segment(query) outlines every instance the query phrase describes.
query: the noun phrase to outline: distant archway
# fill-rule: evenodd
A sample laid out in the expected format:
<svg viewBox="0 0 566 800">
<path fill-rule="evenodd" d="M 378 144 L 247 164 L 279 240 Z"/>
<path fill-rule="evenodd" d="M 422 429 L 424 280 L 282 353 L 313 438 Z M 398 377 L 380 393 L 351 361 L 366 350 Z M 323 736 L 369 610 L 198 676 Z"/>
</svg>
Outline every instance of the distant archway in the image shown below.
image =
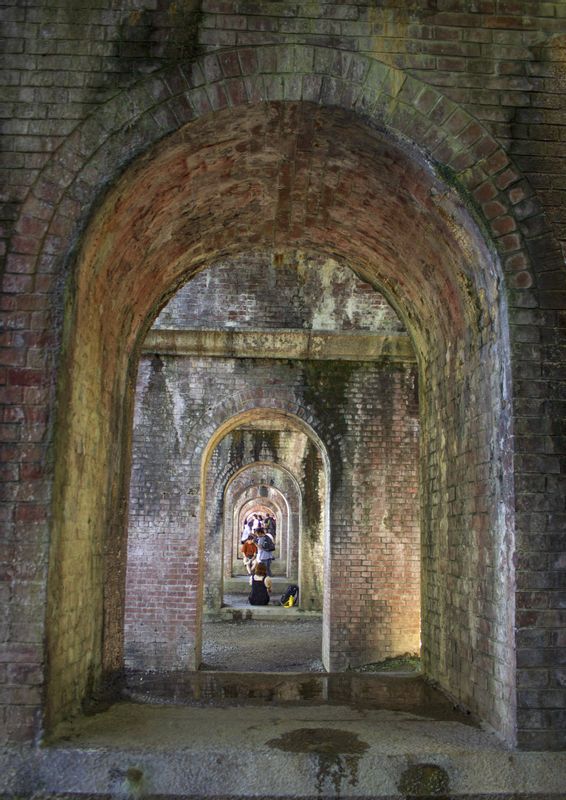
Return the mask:
<svg viewBox="0 0 566 800">
<path fill-rule="evenodd" d="M 299 551 L 298 539 L 290 557 L 291 563 L 300 579 L 303 590 L 309 597 L 312 593 L 313 582 L 316 578 L 321 588 L 325 584 L 326 590 L 320 600 L 320 607 L 323 612 L 323 643 L 322 662 L 328 670 L 332 662 L 331 643 L 331 604 L 330 579 L 324 577 L 324 568 L 328 570 L 331 558 L 329 548 L 330 486 L 330 461 L 326 447 L 314 428 L 300 417 L 290 412 L 289 405 L 274 396 L 268 406 L 252 409 L 226 421 L 209 441 L 203 453 L 201 471 L 201 540 L 205 540 L 211 532 L 208 511 L 214 503 L 211 491 L 214 481 L 211 465 L 217 447 L 231 432 L 251 423 L 260 427 L 263 421 L 272 422 L 282 419 L 286 426 L 290 425 L 305 435 L 306 439 L 316 450 L 320 459 L 320 488 L 323 513 L 321 519 L 321 548 L 326 554 L 325 560 L 320 556 L 316 574 L 312 570 L 312 556 Z M 300 528 L 301 494 L 297 480 L 286 468 L 262 463 L 252 463 L 242 467 L 233 474 L 226 483 L 222 482 L 219 493 L 224 503 L 231 490 L 240 498 L 246 491 L 246 483 L 258 488 L 261 484 L 265 485 L 265 480 L 258 481 L 259 475 L 264 479 L 269 468 L 272 476 L 282 472 L 286 487 L 295 491 L 290 492 L 298 532 Z M 203 590 L 222 582 L 222 563 L 213 562 L 210 556 L 203 559 L 207 571 L 203 575 Z M 222 547 L 218 545 L 219 535 L 211 549 L 222 552 Z M 309 568 L 301 571 L 301 564 L 304 560 Z M 287 406 L 284 411 L 276 405 Z M 205 604 L 210 603 L 205 593 Z"/>
<path fill-rule="evenodd" d="M 230 510 L 233 506 L 233 523 L 235 531 L 241 526 L 243 519 L 258 502 L 269 501 L 279 521 L 277 536 L 279 540 L 280 556 L 285 562 L 285 574 L 298 576 L 298 560 L 291 561 L 291 551 L 297 547 L 297 538 L 300 524 L 301 506 L 301 491 L 299 481 L 290 468 L 282 463 L 271 463 L 253 462 L 242 467 L 231 476 L 225 487 L 225 503 L 226 525 L 230 525 Z M 225 575 L 229 575 L 234 561 L 225 551 Z M 261 485 L 268 489 L 267 497 L 260 496 L 259 489 Z"/>
<path fill-rule="evenodd" d="M 275 557 L 280 564 L 273 564 L 274 568 L 284 563 L 284 569 L 277 572 L 288 576 L 287 563 L 287 554 L 289 550 L 289 538 L 291 523 L 289 516 L 289 502 L 283 493 L 276 487 L 264 485 L 254 486 L 244 490 L 237 496 L 227 490 L 225 494 L 225 514 L 228 519 L 231 506 L 233 522 L 232 527 L 231 548 L 229 544 L 229 527 L 225 526 L 225 563 L 227 551 L 232 551 L 232 574 L 237 574 L 235 567 L 242 555 L 237 552 L 245 519 L 253 514 L 259 513 L 264 519 L 268 513 L 273 516 L 276 524 L 276 546 Z M 264 496 L 260 495 L 261 490 L 266 491 Z"/>
</svg>

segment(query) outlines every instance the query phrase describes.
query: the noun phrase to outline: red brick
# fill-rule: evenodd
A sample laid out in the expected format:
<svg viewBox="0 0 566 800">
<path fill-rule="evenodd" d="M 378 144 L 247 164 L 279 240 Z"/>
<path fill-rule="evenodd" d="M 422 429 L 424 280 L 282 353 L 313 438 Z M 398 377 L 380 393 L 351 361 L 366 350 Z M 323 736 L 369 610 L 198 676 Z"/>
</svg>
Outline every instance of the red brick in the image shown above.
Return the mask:
<svg viewBox="0 0 566 800">
<path fill-rule="evenodd" d="M 10 369 L 8 372 L 8 381 L 10 385 L 17 386 L 43 386 L 46 382 L 46 375 L 44 371 L 23 368 L 19 369 Z"/>
<path fill-rule="evenodd" d="M 33 522 L 41 522 L 47 519 L 47 508 L 43 505 L 38 505 L 31 503 L 23 503 L 25 504 L 20 504 L 16 507 L 15 516 L 16 522 L 32 523 Z"/>
</svg>

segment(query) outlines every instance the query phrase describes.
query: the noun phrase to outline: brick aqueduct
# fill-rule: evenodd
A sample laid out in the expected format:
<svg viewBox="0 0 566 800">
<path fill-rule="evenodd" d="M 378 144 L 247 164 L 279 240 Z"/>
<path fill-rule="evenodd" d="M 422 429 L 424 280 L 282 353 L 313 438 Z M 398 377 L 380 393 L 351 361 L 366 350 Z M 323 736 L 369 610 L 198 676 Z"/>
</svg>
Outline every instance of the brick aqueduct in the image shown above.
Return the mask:
<svg viewBox="0 0 566 800">
<path fill-rule="evenodd" d="M 564 609 L 566 425 L 565 421 L 566 233 L 566 6 L 562 0 L 379 0 L 328 2 L 220 0 L 15 0 L 5 3 L 3 112 L 6 119 L 3 158 L 2 399 L 2 730 L 5 743 L 31 742 L 75 714 L 125 667 L 192 670 L 199 665 L 202 613 L 220 604 L 222 577 L 230 574 L 232 510 L 260 497 L 285 520 L 288 574 L 301 574 L 303 601 L 323 611 L 324 667 L 334 672 L 422 647 L 423 669 L 449 696 L 521 749 L 561 749 L 566 742 Z"/>
</svg>

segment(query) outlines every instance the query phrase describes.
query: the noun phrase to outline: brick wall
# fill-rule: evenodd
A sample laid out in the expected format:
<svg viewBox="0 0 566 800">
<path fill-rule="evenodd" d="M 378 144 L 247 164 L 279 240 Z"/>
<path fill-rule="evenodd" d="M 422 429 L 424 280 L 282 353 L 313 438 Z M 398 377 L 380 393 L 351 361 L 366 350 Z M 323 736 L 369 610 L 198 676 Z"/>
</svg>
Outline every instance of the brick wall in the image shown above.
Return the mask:
<svg viewBox="0 0 566 800">
<path fill-rule="evenodd" d="M 564 726 L 560 589 L 564 542 L 563 318 L 565 299 L 563 242 L 566 236 L 564 213 L 564 3 L 526 0 L 450 0 L 376 3 L 326 3 L 292 15 L 286 2 L 246 5 L 230 0 L 200 4 L 186 3 L 117 1 L 78 5 L 70 0 L 4 4 L 3 48 L 6 54 L 1 110 L 4 117 L 2 243 L 4 260 L 2 309 L 3 491 L 3 599 L 10 601 L 1 625 L 7 664 L 2 716 L 7 736 L 27 739 L 37 732 L 45 662 L 44 637 L 49 634 L 51 719 L 79 708 L 90 678 L 121 662 L 119 645 L 99 654 L 102 624 L 60 605 L 60 597 L 101 617 L 100 570 L 80 566 L 104 563 L 103 533 L 87 523 L 108 501 L 119 532 L 121 458 L 105 442 L 128 438 L 116 422 L 124 410 L 97 398 L 89 405 L 91 437 L 85 437 L 72 459 L 65 456 L 75 433 L 54 435 L 55 383 L 59 383 L 59 406 L 69 421 L 75 418 L 75 405 L 96 394 L 102 365 L 116 359 L 123 375 L 129 367 L 109 338 L 101 357 L 91 345 L 92 371 L 75 382 L 76 395 L 67 394 L 66 371 L 57 361 L 62 345 L 76 342 L 72 311 L 67 312 L 67 333 L 62 336 L 63 288 L 69 275 L 81 285 L 74 265 L 78 244 L 100 198 L 131 160 L 202 111 L 281 98 L 355 108 L 358 115 L 416 145 L 475 206 L 505 267 L 504 295 L 509 307 L 513 381 L 506 408 L 511 404 L 516 440 L 505 443 L 514 456 L 503 461 L 516 495 L 516 517 L 504 524 L 516 532 L 518 685 L 520 744 L 532 748 L 564 746 Z M 54 478 L 54 468 L 78 474 L 83 485 L 97 487 L 88 503 L 76 486 L 69 486 L 71 535 L 56 513 L 64 494 Z M 84 603 L 58 585 L 50 602 L 48 631 L 43 626 L 49 541 L 56 580 L 85 588 Z M 209 88 L 198 90 L 189 66 L 196 46 L 222 56 L 199 62 Z M 362 87 L 366 59 L 382 82 L 368 103 Z M 86 531 L 68 566 L 60 554 L 77 529 Z M 170 287 L 150 290 L 156 276 L 146 273 L 145 291 L 157 305 Z M 124 280 L 130 299 L 141 277 Z M 126 322 L 111 335 L 130 340 Z M 119 297 L 109 276 L 103 295 Z M 81 641 L 63 641 L 69 631 L 81 631 Z M 507 549 L 512 557 L 515 537 L 506 534 Z M 436 308 L 427 315 L 432 324 L 443 314 Z M 87 323 L 93 330 L 104 324 L 91 316 Z M 88 475 L 84 465 L 98 448 Z M 119 590 L 113 591 L 112 602 L 121 603 Z M 106 632 L 117 627 L 109 617 Z"/>
<path fill-rule="evenodd" d="M 351 270 L 328 257 L 297 253 L 290 258 L 280 254 L 257 252 L 243 254 L 229 261 L 216 263 L 212 268 L 197 276 L 170 300 L 155 321 L 155 329 L 207 328 L 221 326 L 226 329 L 286 328 L 353 331 L 404 332 L 404 326 L 384 297 L 365 281 L 356 278 Z"/>
</svg>

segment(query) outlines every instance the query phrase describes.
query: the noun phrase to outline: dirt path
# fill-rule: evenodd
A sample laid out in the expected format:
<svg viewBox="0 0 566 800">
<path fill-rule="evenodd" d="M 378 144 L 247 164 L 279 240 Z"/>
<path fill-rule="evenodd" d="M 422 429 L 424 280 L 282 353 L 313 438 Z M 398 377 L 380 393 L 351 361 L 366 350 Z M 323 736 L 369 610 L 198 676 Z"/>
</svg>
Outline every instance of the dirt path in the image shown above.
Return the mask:
<svg viewBox="0 0 566 800">
<path fill-rule="evenodd" d="M 288 672 L 319 672 L 324 671 L 321 659 L 322 637 L 322 621 L 309 619 L 304 621 L 285 621 L 269 622 L 253 620 L 247 620 L 240 622 L 228 622 L 206 623 L 203 627 L 202 668 L 223 671 Z"/>
</svg>

